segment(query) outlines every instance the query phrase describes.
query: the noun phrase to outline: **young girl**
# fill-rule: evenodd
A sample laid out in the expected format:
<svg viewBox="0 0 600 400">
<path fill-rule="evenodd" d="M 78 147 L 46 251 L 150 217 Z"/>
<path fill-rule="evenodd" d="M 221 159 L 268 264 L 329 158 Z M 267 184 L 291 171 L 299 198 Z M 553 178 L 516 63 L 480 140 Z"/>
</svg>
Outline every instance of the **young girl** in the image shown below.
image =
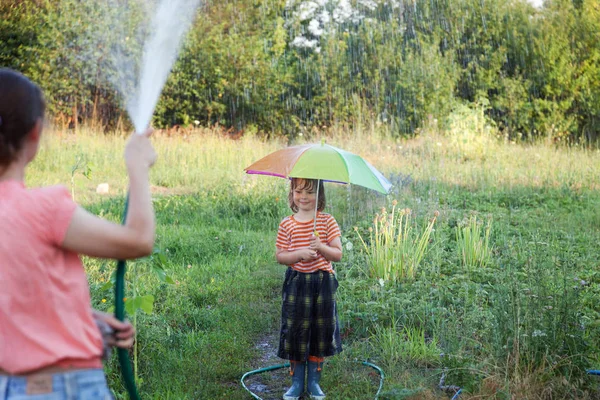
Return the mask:
<svg viewBox="0 0 600 400">
<path fill-rule="evenodd" d="M 79 254 L 107 258 L 130 259 L 150 254 L 153 248 L 155 225 L 148 179 L 149 169 L 157 158 L 148 138 L 150 132 L 140 135 L 132 135 L 125 150 L 125 158 L 130 180 L 130 209 L 125 225 L 108 222 L 87 212 L 72 201 L 66 188 L 59 186 L 28 189 L 24 185 L 26 168 L 36 155 L 42 132 L 45 103 L 40 89 L 23 75 L 8 69 L 0 69 L 0 351 L 0 400 L 33 398 L 68 399 L 111 399 L 102 367 L 103 340 L 98 325 L 108 325 L 116 332 L 108 344 L 125 348 L 132 347 L 134 331 L 130 323 L 117 321 L 113 316 L 92 311 L 88 284 Z"/>
<path fill-rule="evenodd" d="M 311 399 L 324 399 L 325 395 L 319 385 L 324 357 L 334 355 L 342 351 L 335 296 L 338 285 L 331 262 L 338 262 L 342 256 L 341 234 L 337 223 L 331 215 L 322 212 L 325 207 L 326 199 L 322 180 L 292 178 L 289 196 L 289 204 L 294 214 L 282 220 L 279 226 L 276 245 L 276 257 L 278 262 L 289 267 L 286 272 L 282 293 L 283 301 L 279 351 L 277 356 L 290 360 L 290 372 L 292 376 L 292 385 L 282 398 L 286 400 L 296 400 L 304 393 L 305 375 L 306 368 L 308 377 L 307 390 Z M 316 234 L 313 230 L 315 215 L 316 208 Z"/>
</svg>

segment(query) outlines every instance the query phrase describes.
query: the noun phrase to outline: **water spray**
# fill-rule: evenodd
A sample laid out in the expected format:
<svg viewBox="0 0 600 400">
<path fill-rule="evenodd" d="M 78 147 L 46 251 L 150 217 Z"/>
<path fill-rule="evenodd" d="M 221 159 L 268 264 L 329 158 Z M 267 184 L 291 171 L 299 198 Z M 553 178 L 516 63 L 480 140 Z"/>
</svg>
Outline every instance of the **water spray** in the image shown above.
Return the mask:
<svg viewBox="0 0 600 400">
<path fill-rule="evenodd" d="M 149 126 L 158 99 L 179 51 L 183 36 L 192 24 L 200 0 L 161 0 L 156 9 L 155 14 L 148 27 L 151 34 L 144 46 L 143 56 L 139 68 L 139 75 L 133 96 L 126 96 L 128 113 L 134 125 L 136 132 L 141 133 Z"/>
<path fill-rule="evenodd" d="M 122 79 L 113 80 L 117 89 L 126 100 L 128 113 L 137 133 L 141 134 L 149 125 L 160 94 L 170 71 L 177 57 L 183 36 L 192 24 L 200 0 L 160 0 L 154 14 L 146 28 L 146 32 L 151 32 L 148 40 L 143 43 L 143 53 L 140 65 L 125 64 L 121 59 L 113 67 L 123 76 L 135 77 L 134 71 L 139 71 L 139 75 L 133 83 Z M 139 396 L 127 349 L 118 348 L 117 351 L 122 373 L 124 384 L 131 400 L 139 400 Z M 124 279 L 126 268 L 125 260 L 119 260 L 117 264 L 117 271 L 115 287 L 115 317 L 123 322 L 125 317 L 124 300 Z M 129 196 L 126 197 L 123 219 L 123 225 L 126 220 L 129 203 Z M 128 90 L 129 86 L 134 88 L 132 94 Z"/>
</svg>

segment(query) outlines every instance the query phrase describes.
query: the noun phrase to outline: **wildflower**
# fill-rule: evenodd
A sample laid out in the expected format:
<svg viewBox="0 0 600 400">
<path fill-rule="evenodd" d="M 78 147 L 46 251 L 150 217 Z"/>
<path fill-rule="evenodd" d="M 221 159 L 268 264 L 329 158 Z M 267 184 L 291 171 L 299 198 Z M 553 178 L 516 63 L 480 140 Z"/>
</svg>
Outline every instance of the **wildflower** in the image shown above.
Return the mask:
<svg viewBox="0 0 600 400">
<path fill-rule="evenodd" d="M 440 214 L 440 212 L 436 210 L 435 212 L 434 210 L 434 217 L 436 217 L 437 218 Z"/>
<path fill-rule="evenodd" d="M 356 226 L 354 226 L 353 230 L 354 228 L 354 231 L 358 232 L 358 227 Z"/>
<path fill-rule="evenodd" d="M 395 198 L 392 202 L 392 206 L 396 207 L 395 206 L 399 203 L 398 202 Z"/>
<path fill-rule="evenodd" d="M 102 303 L 106 303 L 107 300 L 104 298 L 100 301 L 102 301 Z"/>
<path fill-rule="evenodd" d="M 540 330 L 535 330 L 534 332 L 533 330 L 532 337 L 541 337 L 546 336 L 546 333 Z"/>
<path fill-rule="evenodd" d="M 190 264 L 188 264 L 187 268 L 190 269 L 192 268 L 192 265 Z"/>
<path fill-rule="evenodd" d="M 369 227 L 368 230 L 369 232 L 373 232 L 373 228 L 371 227 Z"/>
</svg>

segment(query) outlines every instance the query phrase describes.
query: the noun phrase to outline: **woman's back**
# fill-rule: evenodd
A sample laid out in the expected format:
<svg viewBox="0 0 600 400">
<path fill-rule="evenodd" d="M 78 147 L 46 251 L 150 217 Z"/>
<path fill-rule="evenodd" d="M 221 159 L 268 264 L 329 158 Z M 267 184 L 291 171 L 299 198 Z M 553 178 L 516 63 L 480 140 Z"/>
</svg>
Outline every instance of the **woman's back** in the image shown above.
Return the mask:
<svg viewBox="0 0 600 400">
<path fill-rule="evenodd" d="M 79 367 L 99 367 L 98 361 L 102 351 L 102 339 L 91 314 L 89 291 L 84 269 L 77 254 L 60 247 L 77 206 L 71 199 L 66 188 L 58 186 L 27 190 L 20 181 L 9 180 L 0 182 L 0 297 L 0 370 L 15 374 L 34 370 L 44 366 L 56 364 Z"/>
</svg>

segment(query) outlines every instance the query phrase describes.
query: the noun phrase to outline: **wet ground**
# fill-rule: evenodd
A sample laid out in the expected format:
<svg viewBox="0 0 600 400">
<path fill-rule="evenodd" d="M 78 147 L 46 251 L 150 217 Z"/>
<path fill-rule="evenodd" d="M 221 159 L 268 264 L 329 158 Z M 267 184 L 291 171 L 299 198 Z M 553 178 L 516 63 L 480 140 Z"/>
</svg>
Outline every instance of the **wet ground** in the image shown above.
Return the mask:
<svg viewBox="0 0 600 400">
<path fill-rule="evenodd" d="M 259 397 L 264 400 L 281 400 L 284 393 L 291 384 L 291 378 L 289 374 L 289 368 L 281 368 L 276 370 L 259 373 L 246 378 L 245 383 L 249 390 Z M 255 347 L 260 354 L 252 368 L 257 369 L 284 364 L 285 360 L 280 359 L 277 355 L 278 343 L 278 334 L 273 334 L 262 337 L 256 344 Z"/>
</svg>

